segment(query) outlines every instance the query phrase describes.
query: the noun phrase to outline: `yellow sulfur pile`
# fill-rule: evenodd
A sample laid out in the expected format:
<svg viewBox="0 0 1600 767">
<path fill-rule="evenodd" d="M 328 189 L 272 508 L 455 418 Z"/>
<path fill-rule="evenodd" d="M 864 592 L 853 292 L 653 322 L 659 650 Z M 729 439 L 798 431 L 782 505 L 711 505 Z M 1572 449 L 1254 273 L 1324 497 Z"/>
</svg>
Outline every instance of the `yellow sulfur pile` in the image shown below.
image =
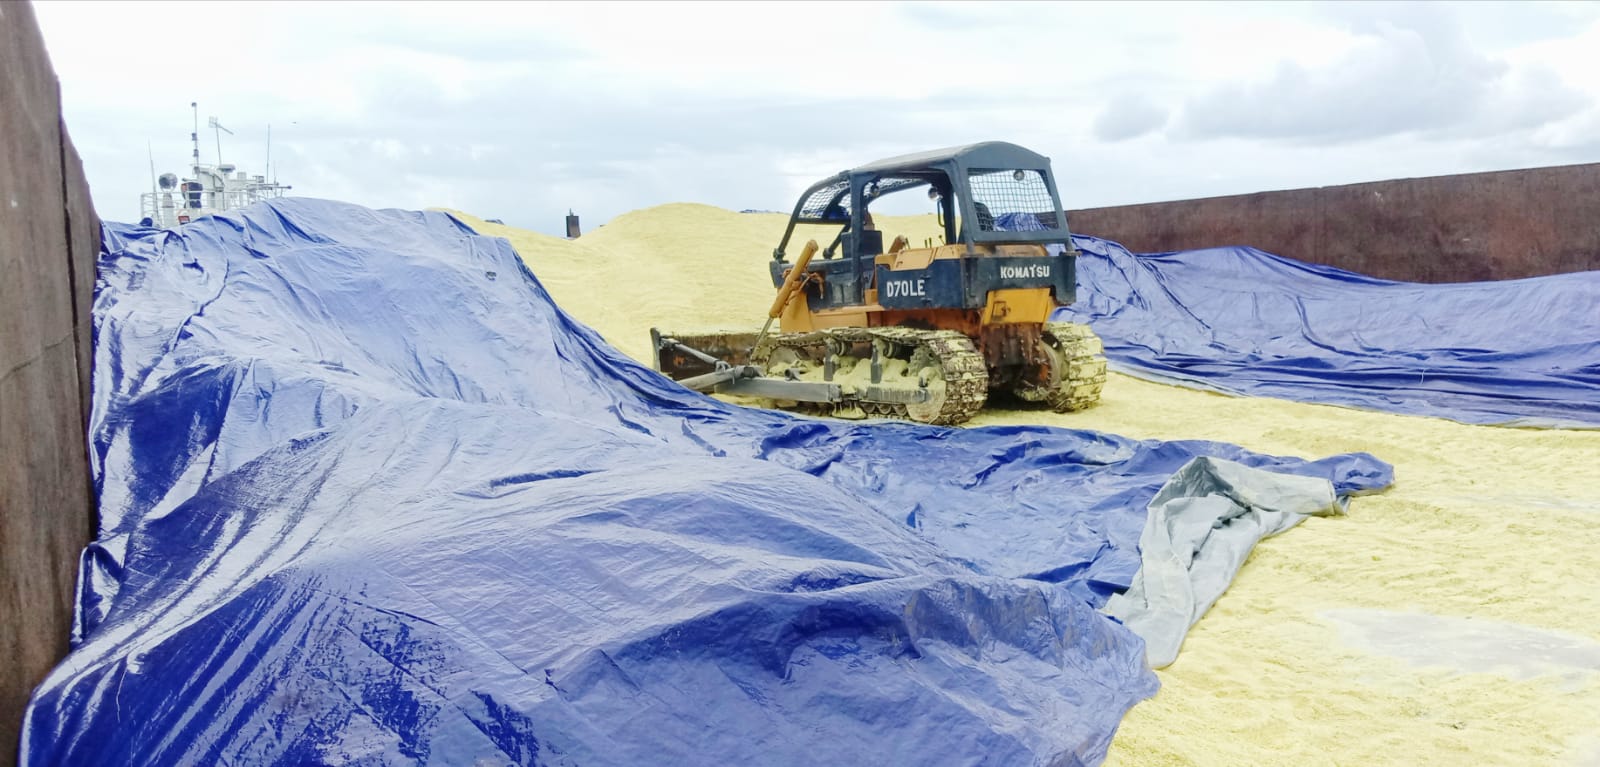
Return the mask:
<svg viewBox="0 0 1600 767">
<path fill-rule="evenodd" d="M 1505 429 L 1260 398 L 1236 398 L 1156 384 L 1112 374 L 1100 406 L 1086 412 L 986 411 L 973 424 L 1037 424 L 1101 430 L 1141 438 L 1219 440 L 1274 454 L 1313 458 L 1365 450 L 1395 465 L 1398 483 L 1384 493 L 1354 500 L 1349 517 L 1311 520 L 1257 547 L 1230 590 L 1192 631 L 1176 664 L 1161 672 L 1162 692 L 1131 710 L 1112 745 L 1110 765 L 1600 764 L 1600 432 Z M 484 234 L 509 238 L 559 304 L 627 354 L 649 361 L 648 328 L 757 330 L 774 293 L 766 265 L 786 223 L 784 215 L 735 213 L 701 205 L 673 204 L 630 213 L 573 242 L 461 217 Z M 919 242 L 936 231 L 930 218 L 881 218 L 878 229 Z"/>
</svg>

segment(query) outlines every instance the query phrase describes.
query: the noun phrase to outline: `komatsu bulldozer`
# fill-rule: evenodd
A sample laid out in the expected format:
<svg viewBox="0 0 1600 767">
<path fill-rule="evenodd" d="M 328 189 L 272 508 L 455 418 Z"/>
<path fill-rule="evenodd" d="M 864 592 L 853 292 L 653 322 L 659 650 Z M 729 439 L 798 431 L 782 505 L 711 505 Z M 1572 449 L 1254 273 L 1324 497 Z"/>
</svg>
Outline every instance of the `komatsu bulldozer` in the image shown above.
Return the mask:
<svg viewBox="0 0 1600 767">
<path fill-rule="evenodd" d="M 777 293 L 761 332 L 688 336 L 651 329 L 656 369 L 692 389 L 756 397 L 776 405 L 847 418 L 886 417 L 936 424 L 960 424 L 980 410 L 992 393 L 1004 393 L 1063 412 L 1085 408 L 1098 402 L 1107 370 L 1100 340 L 1086 325 L 1049 321 L 1052 311 L 1076 298 L 1075 255 L 1048 158 L 1005 142 L 986 142 L 880 160 L 817 182 L 801 195 L 768 267 Z M 915 245 L 900 235 L 886 248 L 868 209 L 882 197 L 922 189 L 934 204 L 942 237 Z M 837 229 L 826 248 L 811 239 L 791 262 L 788 249 L 799 225 Z"/>
</svg>

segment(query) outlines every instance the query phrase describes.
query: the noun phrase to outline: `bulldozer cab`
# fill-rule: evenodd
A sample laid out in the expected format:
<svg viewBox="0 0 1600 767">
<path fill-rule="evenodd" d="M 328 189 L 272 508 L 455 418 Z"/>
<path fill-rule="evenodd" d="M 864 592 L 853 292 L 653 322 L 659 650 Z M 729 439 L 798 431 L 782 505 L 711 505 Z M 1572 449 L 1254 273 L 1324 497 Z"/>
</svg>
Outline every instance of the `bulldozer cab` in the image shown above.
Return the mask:
<svg viewBox="0 0 1600 767">
<path fill-rule="evenodd" d="M 886 253 L 883 234 L 870 226 L 870 205 L 889 194 L 920 190 L 935 201 L 943 241 L 926 246 L 960 245 L 962 259 L 993 252 L 996 245 L 1059 245 L 1070 252 L 1071 240 L 1048 158 L 1007 142 L 985 142 L 885 159 L 837 174 L 814 184 L 801 195 L 773 257 L 771 272 L 776 287 L 790 268 L 786 254 L 798 225 L 836 225 L 839 230 L 808 269 L 823 276 L 824 289 L 813 297 L 817 308 L 864 305 L 875 286 L 874 260 Z M 971 303 L 953 297 L 948 300 L 960 304 Z M 919 250 L 908 243 L 899 243 L 909 250 Z"/>
</svg>

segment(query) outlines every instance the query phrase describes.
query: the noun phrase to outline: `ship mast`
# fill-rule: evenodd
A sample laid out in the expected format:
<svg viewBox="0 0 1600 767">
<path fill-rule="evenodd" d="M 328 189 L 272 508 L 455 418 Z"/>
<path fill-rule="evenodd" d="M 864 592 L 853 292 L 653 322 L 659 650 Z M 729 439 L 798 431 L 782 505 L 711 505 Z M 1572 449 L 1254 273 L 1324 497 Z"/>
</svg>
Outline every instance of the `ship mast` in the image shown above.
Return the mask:
<svg viewBox="0 0 1600 767">
<path fill-rule="evenodd" d="M 193 111 L 193 129 L 191 136 L 193 149 L 192 156 L 193 173 L 198 177 L 200 164 L 199 146 L 198 139 L 198 111 L 197 102 L 191 102 L 191 106 Z"/>
</svg>

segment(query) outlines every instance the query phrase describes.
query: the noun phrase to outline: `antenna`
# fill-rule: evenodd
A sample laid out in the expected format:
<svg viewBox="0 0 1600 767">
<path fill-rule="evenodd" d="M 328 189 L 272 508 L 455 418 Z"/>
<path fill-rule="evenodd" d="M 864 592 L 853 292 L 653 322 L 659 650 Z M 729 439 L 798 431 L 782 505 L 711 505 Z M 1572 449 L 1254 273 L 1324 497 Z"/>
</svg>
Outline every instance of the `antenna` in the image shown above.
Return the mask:
<svg viewBox="0 0 1600 767">
<path fill-rule="evenodd" d="M 158 191 L 156 170 L 153 158 L 153 143 L 147 138 L 147 151 L 149 155 L 152 188 L 151 193 L 152 219 L 159 215 L 159 204 L 157 200 Z"/>
<path fill-rule="evenodd" d="M 267 127 L 266 150 L 266 162 L 263 168 L 263 180 L 269 179 L 271 166 L 270 158 L 271 154 L 271 127 L 269 123 Z"/>
<path fill-rule="evenodd" d="M 208 127 L 213 128 L 216 136 L 217 152 L 217 163 L 220 167 L 222 163 L 220 144 L 220 136 L 224 131 L 230 135 L 234 135 L 232 131 L 222 126 L 215 116 L 211 116 L 208 120 Z"/>
</svg>

